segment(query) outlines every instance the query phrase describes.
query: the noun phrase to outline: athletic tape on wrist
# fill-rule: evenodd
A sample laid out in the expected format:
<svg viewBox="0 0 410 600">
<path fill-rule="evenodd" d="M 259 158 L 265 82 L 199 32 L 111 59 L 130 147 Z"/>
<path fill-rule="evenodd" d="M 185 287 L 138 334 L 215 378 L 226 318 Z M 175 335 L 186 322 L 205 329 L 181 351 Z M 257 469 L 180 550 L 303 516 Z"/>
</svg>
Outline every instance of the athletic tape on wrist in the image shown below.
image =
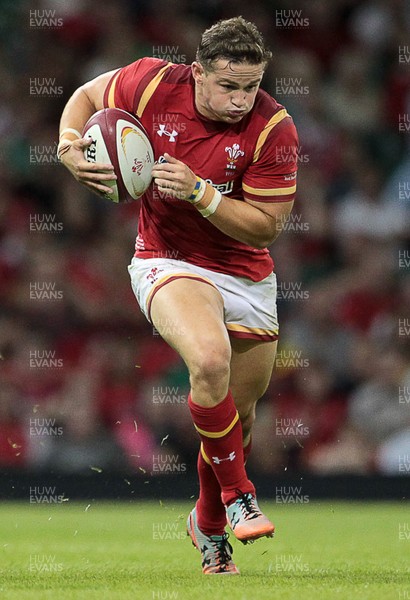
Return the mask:
<svg viewBox="0 0 410 600">
<path fill-rule="evenodd" d="M 80 138 L 81 140 L 82 136 L 79 131 L 73 128 L 64 128 L 60 133 L 59 138 L 60 138 L 66 133 L 71 133 L 75 135 L 79 140 Z"/>
<path fill-rule="evenodd" d="M 190 201 L 190 202 L 196 199 L 197 195 L 198 195 L 201 184 L 201 179 L 198 177 L 196 177 L 196 183 L 193 191 L 191 195 L 189 196 L 188 201 Z"/>
<path fill-rule="evenodd" d="M 214 194 L 211 201 L 204 209 L 198 208 L 198 210 L 201 214 L 203 217 L 207 218 L 215 213 L 222 199 L 222 195 L 218 190 L 214 190 Z"/>
<path fill-rule="evenodd" d="M 192 195 L 187 199 L 191 204 L 195 205 L 199 203 L 203 197 L 206 189 L 206 184 L 204 180 L 199 177 L 197 177 L 197 182 L 194 189 Z"/>
</svg>

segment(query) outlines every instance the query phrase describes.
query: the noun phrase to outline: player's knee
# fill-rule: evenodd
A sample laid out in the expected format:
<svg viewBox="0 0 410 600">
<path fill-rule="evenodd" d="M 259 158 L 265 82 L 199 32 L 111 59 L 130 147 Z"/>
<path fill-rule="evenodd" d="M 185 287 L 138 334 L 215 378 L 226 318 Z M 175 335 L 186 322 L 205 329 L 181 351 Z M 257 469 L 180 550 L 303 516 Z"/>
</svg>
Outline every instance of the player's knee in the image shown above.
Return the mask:
<svg viewBox="0 0 410 600">
<path fill-rule="evenodd" d="M 189 367 L 192 386 L 199 385 L 203 386 L 205 385 L 211 388 L 225 386 L 229 380 L 230 368 L 230 356 L 229 349 L 223 347 L 219 348 L 204 348 L 191 358 Z"/>
</svg>

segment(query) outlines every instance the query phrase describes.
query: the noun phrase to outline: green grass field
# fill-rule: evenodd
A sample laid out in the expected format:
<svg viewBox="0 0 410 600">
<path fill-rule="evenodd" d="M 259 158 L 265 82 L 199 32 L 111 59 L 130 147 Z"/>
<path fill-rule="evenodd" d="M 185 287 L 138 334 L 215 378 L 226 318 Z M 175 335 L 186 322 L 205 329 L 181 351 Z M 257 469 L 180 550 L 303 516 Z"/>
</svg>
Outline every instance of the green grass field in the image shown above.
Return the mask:
<svg viewBox="0 0 410 600">
<path fill-rule="evenodd" d="M 314 502 L 302 505 L 276 505 L 272 502 L 261 501 L 261 506 L 277 525 L 276 539 L 264 539 L 245 546 L 233 539 L 235 561 L 241 571 L 241 576 L 202 576 L 199 553 L 185 536 L 185 521 L 190 508 L 189 504 L 163 501 L 162 504 L 142 502 L 133 504 L 94 502 L 87 508 L 87 502 L 36 506 L 27 503 L 0 504 L 0 599 L 15 600 L 33 599 L 124 600 L 129 599 L 226 600 L 309 600 L 350 599 L 371 600 L 410 600 L 410 532 L 400 535 L 399 528 L 410 528 L 410 515 L 405 503 L 385 503 L 377 504 Z"/>
</svg>

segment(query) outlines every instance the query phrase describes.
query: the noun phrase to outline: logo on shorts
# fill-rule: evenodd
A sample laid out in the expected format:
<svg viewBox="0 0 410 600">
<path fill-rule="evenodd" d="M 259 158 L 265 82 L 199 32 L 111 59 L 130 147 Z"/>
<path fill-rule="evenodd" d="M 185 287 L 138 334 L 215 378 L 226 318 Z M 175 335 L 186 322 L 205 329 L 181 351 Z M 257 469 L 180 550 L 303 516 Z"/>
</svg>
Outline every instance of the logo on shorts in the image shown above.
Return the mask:
<svg viewBox="0 0 410 600">
<path fill-rule="evenodd" d="M 228 155 L 226 169 L 236 170 L 236 163 L 240 157 L 244 156 L 245 152 L 240 149 L 240 146 L 237 142 L 230 147 L 228 145 L 225 149 Z"/>
<path fill-rule="evenodd" d="M 157 281 L 159 273 L 163 272 L 164 269 L 161 269 L 157 267 L 153 267 L 150 271 L 147 276 L 147 281 L 148 279 L 151 283 L 152 284 Z"/>
</svg>

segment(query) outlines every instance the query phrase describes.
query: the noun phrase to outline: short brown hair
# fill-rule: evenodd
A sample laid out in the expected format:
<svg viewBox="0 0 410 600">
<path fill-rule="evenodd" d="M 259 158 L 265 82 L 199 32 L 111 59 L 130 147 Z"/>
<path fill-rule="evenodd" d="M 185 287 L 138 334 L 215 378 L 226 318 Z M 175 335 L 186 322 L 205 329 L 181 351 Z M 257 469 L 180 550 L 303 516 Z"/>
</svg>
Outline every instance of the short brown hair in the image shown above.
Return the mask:
<svg viewBox="0 0 410 600">
<path fill-rule="evenodd" d="M 259 64 L 268 62 L 272 58 L 272 53 L 265 46 L 262 35 L 259 31 L 254 23 L 245 20 L 241 15 L 233 18 L 222 20 L 213 25 L 203 33 L 196 55 L 196 60 L 201 63 L 206 70 L 212 70 L 212 63 L 219 59 L 226 59 L 231 62 L 238 63 L 246 62 L 252 64 Z"/>
</svg>

